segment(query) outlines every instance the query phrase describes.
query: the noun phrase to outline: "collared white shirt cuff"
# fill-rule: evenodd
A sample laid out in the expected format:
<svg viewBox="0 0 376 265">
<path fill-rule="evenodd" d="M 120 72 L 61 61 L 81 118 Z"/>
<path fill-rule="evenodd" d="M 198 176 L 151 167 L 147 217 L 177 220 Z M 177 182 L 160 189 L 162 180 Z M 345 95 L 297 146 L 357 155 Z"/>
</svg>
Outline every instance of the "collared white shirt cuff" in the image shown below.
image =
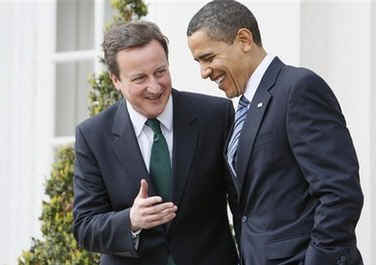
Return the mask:
<svg viewBox="0 0 376 265">
<path fill-rule="evenodd" d="M 138 229 L 140 230 L 134 231 L 136 232 L 130 231 L 132 240 L 133 241 L 133 245 L 136 251 L 138 250 L 139 246 L 140 236 L 140 232 L 141 234 L 142 229 Z"/>
</svg>

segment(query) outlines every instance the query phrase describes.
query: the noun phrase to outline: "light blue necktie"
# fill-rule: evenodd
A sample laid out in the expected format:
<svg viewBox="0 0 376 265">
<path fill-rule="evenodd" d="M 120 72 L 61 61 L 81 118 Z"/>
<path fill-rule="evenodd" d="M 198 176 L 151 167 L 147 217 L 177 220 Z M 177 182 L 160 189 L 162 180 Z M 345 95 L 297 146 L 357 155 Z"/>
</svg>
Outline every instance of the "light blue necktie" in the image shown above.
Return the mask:
<svg viewBox="0 0 376 265">
<path fill-rule="evenodd" d="M 236 112 L 235 115 L 235 121 L 233 129 L 233 133 L 231 137 L 228 145 L 227 154 L 227 159 L 231 169 L 234 176 L 237 176 L 235 169 L 236 157 L 237 150 L 238 148 L 241 131 L 247 116 L 247 113 L 250 102 L 248 101 L 244 95 L 242 95 L 239 101 L 238 107 Z"/>
</svg>

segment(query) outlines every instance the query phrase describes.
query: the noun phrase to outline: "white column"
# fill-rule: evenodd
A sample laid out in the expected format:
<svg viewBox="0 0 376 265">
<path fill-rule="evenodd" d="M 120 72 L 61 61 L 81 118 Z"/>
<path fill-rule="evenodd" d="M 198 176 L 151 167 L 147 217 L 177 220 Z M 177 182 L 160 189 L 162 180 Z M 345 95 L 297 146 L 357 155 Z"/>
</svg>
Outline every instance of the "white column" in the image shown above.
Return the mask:
<svg viewBox="0 0 376 265">
<path fill-rule="evenodd" d="M 371 84 L 370 88 L 371 92 L 370 102 L 371 110 L 370 114 L 371 132 L 371 157 L 370 161 L 371 165 L 371 171 L 369 176 L 370 180 L 370 186 L 368 196 L 370 197 L 369 202 L 370 214 L 371 218 L 370 227 L 370 239 L 371 239 L 369 247 L 370 252 L 369 256 L 369 264 L 376 265 L 376 255 L 375 251 L 371 251 L 371 246 L 376 246 L 376 196 L 374 190 L 376 186 L 376 177 L 375 179 L 376 171 L 376 2 L 372 1 L 370 12 L 371 16 L 371 54 Z"/>
<path fill-rule="evenodd" d="M 29 250 L 32 236 L 38 236 L 40 229 L 38 218 L 41 213 L 42 185 L 49 173 L 50 159 L 48 137 L 52 135 L 53 125 L 51 121 L 51 104 L 53 104 L 51 81 L 53 74 L 52 65 L 45 60 L 50 54 L 54 37 L 48 30 L 51 25 L 51 17 L 54 13 L 52 2 L 24 1 L 6 1 L 0 3 L 0 25 L 3 38 L 0 43 L 1 57 L 1 73 L 0 85 L 2 94 L 0 108 L 1 127 L 0 134 L 2 151 L 0 155 L 1 166 L 0 175 L 0 201 L 2 201 L 2 215 L 0 219 L 0 264 L 16 264 L 22 250 Z"/>
<path fill-rule="evenodd" d="M 55 125 L 55 80 L 56 64 L 51 60 L 55 50 L 56 42 L 56 0 L 50 0 L 45 3 L 38 3 L 36 7 L 36 16 L 37 20 L 36 25 L 38 34 L 36 41 L 36 55 L 38 59 L 36 71 L 36 92 L 35 129 L 37 133 L 35 139 L 37 145 L 37 149 L 35 157 L 35 183 L 36 189 L 34 195 L 34 200 L 33 205 L 35 205 L 33 225 L 34 223 L 33 236 L 40 236 L 40 222 L 34 222 L 35 218 L 40 216 L 42 199 L 47 199 L 44 194 L 45 188 L 44 184 L 49 176 L 52 164 L 54 160 L 54 147 L 49 140 L 54 137 Z"/>
<path fill-rule="evenodd" d="M 10 147 L 9 140 L 11 132 L 10 127 L 12 120 L 10 113 L 11 104 L 10 102 L 11 94 L 10 83 L 11 79 L 10 76 L 12 64 L 11 55 L 9 52 L 11 45 L 11 40 L 13 33 L 11 28 L 7 26 L 11 17 L 11 10 L 10 5 L 2 4 L 0 2 L 0 30 L 4 36 L 8 38 L 1 38 L 0 45 L 0 59 L 1 57 L 0 70 L 1 75 L 0 82 L 0 145 L 3 149 L 0 153 L 0 201 L 3 201 L 0 222 L 0 232 L 1 236 L 0 241 L 0 248 L 3 254 L 0 257 L 0 264 L 7 264 L 9 257 L 9 248 L 8 244 L 10 237 L 8 230 L 11 224 L 9 216 L 10 212 L 10 205 L 11 203 L 9 198 L 10 194 L 8 190 L 11 184 L 11 179 L 10 175 L 11 171 L 9 166 L 10 160 Z"/>
<path fill-rule="evenodd" d="M 99 62 L 98 56 L 103 57 L 102 47 L 101 47 L 103 40 L 104 31 L 105 23 L 105 5 L 104 0 L 97 0 L 95 1 L 94 12 L 94 49 L 96 53 L 95 59 L 94 62 L 94 72 L 97 74 L 104 70 L 103 68 L 103 64 Z"/>
</svg>

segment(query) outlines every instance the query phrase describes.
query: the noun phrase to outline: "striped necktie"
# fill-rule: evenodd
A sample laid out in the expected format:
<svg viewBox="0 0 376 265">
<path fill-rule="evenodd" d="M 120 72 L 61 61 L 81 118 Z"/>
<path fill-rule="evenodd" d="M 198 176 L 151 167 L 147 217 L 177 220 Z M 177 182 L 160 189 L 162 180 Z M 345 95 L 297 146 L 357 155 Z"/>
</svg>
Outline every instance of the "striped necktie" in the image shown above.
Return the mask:
<svg viewBox="0 0 376 265">
<path fill-rule="evenodd" d="M 235 169 L 236 157 L 236 153 L 238 148 L 241 131 L 247 116 L 247 113 L 250 102 L 248 101 L 244 95 L 242 95 L 239 101 L 238 107 L 236 112 L 235 115 L 235 121 L 233 129 L 233 133 L 230 139 L 228 146 L 227 153 L 227 157 L 228 163 L 234 176 L 237 176 Z"/>
</svg>

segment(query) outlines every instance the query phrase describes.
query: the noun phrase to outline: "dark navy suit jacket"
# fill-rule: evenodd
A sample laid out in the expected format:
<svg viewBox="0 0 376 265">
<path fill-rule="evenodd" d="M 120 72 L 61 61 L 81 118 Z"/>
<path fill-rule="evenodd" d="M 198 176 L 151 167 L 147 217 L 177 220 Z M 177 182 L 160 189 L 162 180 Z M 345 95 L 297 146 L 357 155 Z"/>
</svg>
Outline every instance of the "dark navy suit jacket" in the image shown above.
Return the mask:
<svg viewBox="0 0 376 265">
<path fill-rule="evenodd" d="M 362 208 L 363 197 L 359 181 L 358 164 L 352 141 L 339 105 L 334 95 L 326 83 L 318 76 L 309 70 L 285 65 L 276 57 L 266 71 L 251 103 L 240 138 L 236 168 L 238 177 L 233 176 L 234 189 L 233 196 L 236 205 L 234 217 L 242 263 L 246 265 L 269 265 L 273 264 L 286 265 L 359 265 L 363 263 L 356 246 L 355 229 Z"/>
<path fill-rule="evenodd" d="M 166 265 L 168 255 L 172 255 L 177 265 L 235 265 L 238 260 L 235 246 L 228 223 L 226 203 L 226 191 L 230 178 L 225 175 L 226 167 L 222 152 L 233 117 L 232 103 L 224 99 L 173 90 L 173 155 L 172 200 L 178 207 L 177 216 L 171 223 L 151 229 L 146 229 L 141 232 L 139 250 L 135 251 L 129 231 L 130 224 L 129 210 L 138 192 L 141 178 L 145 178 L 149 184 L 150 196 L 155 194 L 153 182 L 146 169 L 124 101 L 119 102 L 100 114 L 87 120 L 78 126 L 76 132 L 76 157 L 74 183 L 74 234 L 80 245 L 87 250 L 102 253 L 101 264 L 106 265 Z"/>
</svg>

